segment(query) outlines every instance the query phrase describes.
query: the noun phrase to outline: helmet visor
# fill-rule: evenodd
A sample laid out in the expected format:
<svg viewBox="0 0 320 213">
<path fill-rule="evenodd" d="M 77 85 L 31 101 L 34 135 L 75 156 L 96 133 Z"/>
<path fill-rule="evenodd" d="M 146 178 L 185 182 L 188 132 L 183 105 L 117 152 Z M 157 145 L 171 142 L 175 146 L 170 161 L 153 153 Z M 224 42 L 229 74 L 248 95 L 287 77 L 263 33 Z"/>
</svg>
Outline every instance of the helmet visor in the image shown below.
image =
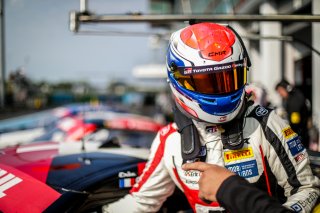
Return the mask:
<svg viewBox="0 0 320 213">
<path fill-rule="evenodd" d="M 173 72 L 173 76 L 176 80 L 183 88 L 196 92 L 204 94 L 222 94 L 229 93 L 235 91 L 239 89 L 246 84 L 247 65 L 245 60 L 241 60 L 236 62 L 219 65 L 206 66 L 190 67 L 177 67 Z"/>
</svg>

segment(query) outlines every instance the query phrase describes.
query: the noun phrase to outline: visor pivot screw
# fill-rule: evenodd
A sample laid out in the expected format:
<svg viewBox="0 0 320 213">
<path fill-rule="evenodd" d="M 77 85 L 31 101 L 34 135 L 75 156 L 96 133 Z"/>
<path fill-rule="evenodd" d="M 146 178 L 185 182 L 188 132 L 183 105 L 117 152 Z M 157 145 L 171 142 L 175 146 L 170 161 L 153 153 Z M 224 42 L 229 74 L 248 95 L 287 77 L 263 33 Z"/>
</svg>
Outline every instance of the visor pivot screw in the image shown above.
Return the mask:
<svg viewBox="0 0 320 213">
<path fill-rule="evenodd" d="M 176 70 L 177 68 L 176 64 L 173 62 L 171 62 L 170 67 L 170 71 L 172 71 L 172 72 Z"/>
</svg>

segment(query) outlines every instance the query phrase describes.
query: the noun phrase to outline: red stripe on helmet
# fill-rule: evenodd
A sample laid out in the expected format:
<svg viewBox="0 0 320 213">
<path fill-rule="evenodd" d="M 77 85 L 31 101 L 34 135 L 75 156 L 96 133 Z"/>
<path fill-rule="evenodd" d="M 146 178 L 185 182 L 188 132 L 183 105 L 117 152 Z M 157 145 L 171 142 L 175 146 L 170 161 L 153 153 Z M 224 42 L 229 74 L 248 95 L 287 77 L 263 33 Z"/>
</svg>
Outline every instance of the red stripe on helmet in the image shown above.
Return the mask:
<svg viewBox="0 0 320 213">
<path fill-rule="evenodd" d="M 175 99 L 178 104 L 188 113 L 192 115 L 194 117 L 198 118 L 198 117 L 197 113 L 186 105 L 182 100 L 175 96 Z"/>
</svg>

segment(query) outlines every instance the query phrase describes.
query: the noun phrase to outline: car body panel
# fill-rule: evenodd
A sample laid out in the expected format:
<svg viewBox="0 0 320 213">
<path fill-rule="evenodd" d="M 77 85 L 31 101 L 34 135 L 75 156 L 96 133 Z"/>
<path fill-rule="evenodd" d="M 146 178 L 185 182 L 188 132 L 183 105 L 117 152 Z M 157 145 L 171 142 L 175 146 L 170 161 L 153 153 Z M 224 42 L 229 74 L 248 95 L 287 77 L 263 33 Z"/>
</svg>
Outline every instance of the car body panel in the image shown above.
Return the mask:
<svg viewBox="0 0 320 213">
<path fill-rule="evenodd" d="M 27 213 L 42 212 L 46 209 L 62 195 L 47 185 L 36 179 L 12 167 L 0 163 L 0 211 L 8 213 L 13 212 L 20 212 Z"/>
</svg>

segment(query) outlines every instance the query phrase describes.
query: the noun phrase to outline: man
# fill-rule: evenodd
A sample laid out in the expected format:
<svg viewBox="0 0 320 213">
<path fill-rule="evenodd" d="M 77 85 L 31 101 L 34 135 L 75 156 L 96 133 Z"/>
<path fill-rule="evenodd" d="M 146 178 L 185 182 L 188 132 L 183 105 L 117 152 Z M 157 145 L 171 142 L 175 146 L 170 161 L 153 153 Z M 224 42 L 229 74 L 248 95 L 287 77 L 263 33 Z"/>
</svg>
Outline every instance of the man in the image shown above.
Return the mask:
<svg viewBox="0 0 320 213">
<path fill-rule="evenodd" d="M 258 106 L 253 105 L 246 95 L 244 88 L 247 80 L 247 71 L 251 63 L 242 40 L 231 27 L 212 23 L 199 23 L 184 28 L 172 34 L 167 53 L 167 66 L 169 83 L 176 105 L 174 112 L 175 123 L 170 124 L 161 130 L 154 140 L 148 162 L 141 176 L 128 195 L 116 202 L 103 207 L 103 212 L 157 212 L 167 197 L 172 194 L 176 185 L 182 190 L 194 212 L 222 212 L 226 209 L 217 202 L 206 202 L 198 197 L 199 187 L 198 183 L 201 172 L 196 170 L 184 171 L 182 165 L 189 162 L 201 161 L 225 167 L 266 192 L 287 208 L 302 212 L 310 212 L 318 197 L 320 183 L 319 179 L 312 174 L 308 159 L 308 155 L 297 134 L 292 130 L 288 124 L 279 117 L 271 110 Z"/>
<path fill-rule="evenodd" d="M 302 141 L 305 147 L 309 149 L 309 140 L 307 123 L 310 116 L 310 111 L 308 105 L 307 99 L 306 99 L 301 91 L 289 84 L 289 82 L 285 80 L 281 80 L 276 86 L 276 90 L 283 100 L 283 105 L 285 110 L 287 114 L 287 119 L 289 122 L 292 129 L 296 132 L 302 137 Z"/>
<path fill-rule="evenodd" d="M 223 167 L 202 162 L 196 162 L 184 164 L 182 168 L 187 171 L 190 170 L 196 170 L 201 171 L 201 176 L 199 180 L 199 197 L 208 201 L 218 201 L 221 206 L 225 207 L 228 212 L 245 213 L 252 212 L 257 213 L 261 212 L 266 213 L 283 213 L 294 212 L 288 209 L 283 206 L 273 198 L 268 195 L 267 193 L 260 190 L 248 182 L 243 178 Z M 237 197 L 235 200 L 235 194 Z"/>
</svg>

